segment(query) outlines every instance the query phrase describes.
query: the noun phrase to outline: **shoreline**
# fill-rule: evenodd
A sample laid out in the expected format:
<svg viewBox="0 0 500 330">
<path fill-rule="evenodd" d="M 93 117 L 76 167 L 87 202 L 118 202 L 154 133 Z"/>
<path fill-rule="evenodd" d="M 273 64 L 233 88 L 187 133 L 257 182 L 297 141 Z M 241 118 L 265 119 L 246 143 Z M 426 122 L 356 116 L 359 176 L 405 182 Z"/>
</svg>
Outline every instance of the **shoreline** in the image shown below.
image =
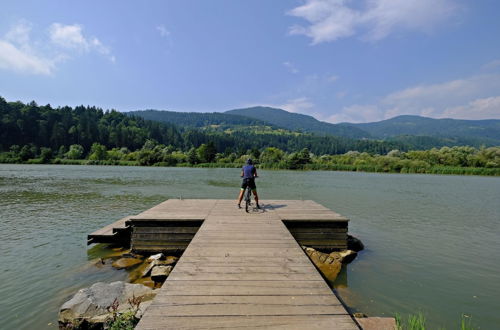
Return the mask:
<svg viewBox="0 0 500 330">
<path fill-rule="evenodd" d="M 281 168 L 277 166 L 267 166 L 264 164 L 256 164 L 256 168 L 265 170 L 306 171 L 328 171 L 351 172 L 376 173 L 389 174 L 419 174 L 442 175 L 473 176 L 492 177 L 496 177 L 500 176 L 500 168 L 467 167 L 435 166 L 423 171 L 409 171 L 403 168 L 401 171 L 392 171 L 371 166 L 359 165 L 327 164 L 306 164 L 303 168 L 297 169 L 285 168 Z M 181 168 L 240 168 L 245 164 L 241 163 L 201 163 L 197 164 L 181 163 L 176 165 L 157 163 L 150 165 L 142 165 L 137 161 L 109 160 L 94 160 L 80 159 L 76 160 L 62 159 L 56 159 L 50 162 L 43 162 L 39 159 L 30 159 L 25 162 L 0 162 L 0 164 L 23 165 L 70 165 L 93 166 L 120 166 L 143 167 L 158 167 Z"/>
</svg>

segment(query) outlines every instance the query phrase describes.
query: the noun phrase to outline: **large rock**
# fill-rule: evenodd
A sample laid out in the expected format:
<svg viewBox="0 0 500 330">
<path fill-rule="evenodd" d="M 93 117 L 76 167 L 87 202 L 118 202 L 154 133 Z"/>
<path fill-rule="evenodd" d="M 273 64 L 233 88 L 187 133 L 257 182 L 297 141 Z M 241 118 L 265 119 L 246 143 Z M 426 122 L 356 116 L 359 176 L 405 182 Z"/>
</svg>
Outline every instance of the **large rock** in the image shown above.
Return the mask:
<svg viewBox="0 0 500 330">
<path fill-rule="evenodd" d="M 340 252 L 333 252 L 329 254 L 321 252 L 309 247 L 303 247 L 306 253 L 314 264 L 329 281 L 334 281 L 341 269 L 343 263 L 347 263 L 351 261 L 356 257 L 357 253 L 353 251 L 349 250 L 345 250 Z"/>
<path fill-rule="evenodd" d="M 158 266 L 166 266 L 174 264 L 177 260 L 178 258 L 172 256 L 168 256 L 165 260 L 156 259 L 152 259 L 150 263 L 145 265 L 143 271 L 142 269 L 141 275 L 142 277 L 146 277 L 150 275 L 150 274 L 153 269 L 154 268 Z"/>
<path fill-rule="evenodd" d="M 94 284 L 90 287 L 79 290 L 71 299 L 63 304 L 59 311 L 59 326 L 76 326 L 80 325 L 90 328 L 95 325 L 103 323 L 111 316 L 110 308 L 116 300 L 118 305 L 117 312 L 129 310 L 133 308 L 129 302 L 133 297 L 141 299 L 139 307 L 138 313 L 143 313 L 148 303 L 147 302 L 152 300 L 156 294 L 152 289 L 140 284 L 131 284 L 119 281 L 108 284 L 100 282 Z"/>
<path fill-rule="evenodd" d="M 168 276 L 172 270 L 174 266 L 156 266 L 152 269 L 151 274 L 151 279 L 155 282 L 163 282 Z"/>
<path fill-rule="evenodd" d="M 139 264 L 143 262 L 141 259 L 130 257 L 124 257 L 126 258 L 121 258 L 112 263 L 112 266 L 118 269 L 124 269 L 132 267 Z"/>
<path fill-rule="evenodd" d="M 349 235 L 347 237 L 347 245 L 349 250 L 354 250 L 352 251 L 358 252 L 364 249 L 364 244 L 357 238 L 353 236 Z"/>
</svg>

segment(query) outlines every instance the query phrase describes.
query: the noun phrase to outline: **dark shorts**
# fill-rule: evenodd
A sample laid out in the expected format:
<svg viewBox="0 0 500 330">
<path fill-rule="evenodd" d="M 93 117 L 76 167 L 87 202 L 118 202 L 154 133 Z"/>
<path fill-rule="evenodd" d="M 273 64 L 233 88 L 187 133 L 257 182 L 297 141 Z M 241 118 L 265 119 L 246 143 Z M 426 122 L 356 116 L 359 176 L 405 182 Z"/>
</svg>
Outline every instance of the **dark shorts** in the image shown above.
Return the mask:
<svg viewBox="0 0 500 330">
<path fill-rule="evenodd" d="M 255 191 L 256 190 L 255 179 L 251 178 L 244 178 L 242 182 L 241 189 L 244 190 L 248 187 L 246 186 L 250 187 L 250 189 Z"/>
</svg>

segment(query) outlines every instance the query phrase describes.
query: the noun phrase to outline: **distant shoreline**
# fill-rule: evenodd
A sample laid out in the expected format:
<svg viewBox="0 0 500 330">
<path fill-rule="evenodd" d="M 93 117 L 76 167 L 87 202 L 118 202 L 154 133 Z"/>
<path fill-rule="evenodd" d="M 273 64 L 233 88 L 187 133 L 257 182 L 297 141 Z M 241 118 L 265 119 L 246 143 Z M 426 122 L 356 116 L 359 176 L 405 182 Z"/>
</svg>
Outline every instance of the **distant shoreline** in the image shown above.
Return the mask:
<svg viewBox="0 0 500 330">
<path fill-rule="evenodd" d="M 403 168 L 400 171 L 388 170 L 378 167 L 369 165 L 354 165 L 332 164 L 306 164 L 301 168 L 293 169 L 279 166 L 279 163 L 274 166 L 267 164 L 256 164 L 257 168 L 268 170 L 287 170 L 310 171 L 331 171 L 354 172 L 376 173 L 399 174 L 423 174 L 481 176 L 500 176 L 500 168 L 463 167 L 443 166 L 432 166 L 426 169 L 418 171 L 413 171 Z M 152 165 L 142 165 L 137 161 L 109 160 L 96 160 L 78 159 L 74 160 L 66 159 L 56 159 L 50 162 L 43 162 L 39 159 L 31 159 L 24 162 L 0 162 L 0 164 L 39 165 L 84 165 L 93 166 L 97 165 L 102 166 L 129 166 L 152 167 L 189 168 L 240 168 L 244 165 L 241 163 L 200 163 L 196 164 L 182 163 L 174 165 L 159 162 Z"/>
</svg>

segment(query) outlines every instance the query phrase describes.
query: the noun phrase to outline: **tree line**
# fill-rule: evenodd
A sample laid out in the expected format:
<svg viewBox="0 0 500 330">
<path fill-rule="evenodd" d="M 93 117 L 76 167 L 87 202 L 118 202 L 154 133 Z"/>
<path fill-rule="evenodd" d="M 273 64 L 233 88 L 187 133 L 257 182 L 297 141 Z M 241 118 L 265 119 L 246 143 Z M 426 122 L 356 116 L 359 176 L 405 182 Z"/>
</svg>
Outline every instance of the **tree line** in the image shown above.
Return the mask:
<svg viewBox="0 0 500 330">
<path fill-rule="evenodd" d="M 407 149 L 403 143 L 368 140 L 360 140 L 331 136 L 320 136 L 291 132 L 261 132 L 257 133 L 250 130 L 235 131 L 228 133 L 224 131 L 179 127 L 172 124 L 153 121 L 115 111 L 105 111 L 96 107 L 85 106 L 52 108 L 49 104 L 41 107 L 35 103 L 9 102 L 0 97 L 0 151 L 10 151 L 11 146 L 28 147 L 40 153 L 40 148 L 50 148 L 53 153 L 61 154 L 72 145 L 81 145 L 85 155 L 89 154 L 94 143 L 98 143 L 109 149 L 122 147 L 133 151 L 142 148 L 147 139 L 185 151 L 209 142 L 213 143 L 218 152 L 226 153 L 235 152 L 242 154 L 248 149 L 257 148 L 276 147 L 291 152 L 307 148 L 316 154 L 335 154 L 344 153 L 350 150 L 357 150 L 362 152 L 383 153 L 396 148 L 403 150 Z"/>
<path fill-rule="evenodd" d="M 178 127 L 171 124 L 155 122 L 113 111 L 104 111 L 100 108 L 79 106 L 74 108 L 68 107 L 53 108 L 49 105 L 39 106 L 35 103 L 7 102 L 0 97 L 0 162 L 8 163 L 106 164 L 156 166 L 217 166 L 235 167 L 240 166 L 250 157 L 262 168 L 281 169 L 311 169 L 411 173 L 435 173 L 500 175 L 500 147 L 478 148 L 463 146 L 424 150 L 411 150 L 404 143 L 370 140 L 355 140 L 347 138 L 288 132 L 274 132 L 244 130 L 227 132 Z"/>
</svg>

